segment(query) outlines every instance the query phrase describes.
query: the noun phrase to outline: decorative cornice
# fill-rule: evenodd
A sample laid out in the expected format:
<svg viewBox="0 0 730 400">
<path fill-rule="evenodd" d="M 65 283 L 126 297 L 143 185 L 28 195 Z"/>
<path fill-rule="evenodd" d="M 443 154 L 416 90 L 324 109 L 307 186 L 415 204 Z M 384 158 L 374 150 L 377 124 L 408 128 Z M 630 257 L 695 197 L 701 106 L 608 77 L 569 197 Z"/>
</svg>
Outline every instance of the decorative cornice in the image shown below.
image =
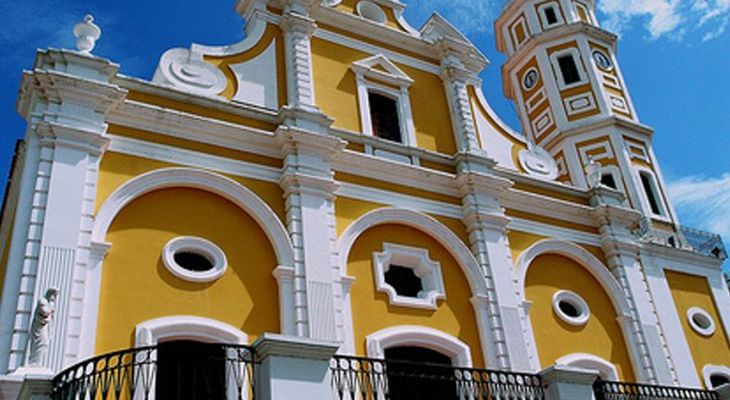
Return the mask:
<svg viewBox="0 0 730 400">
<path fill-rule="evenodd" d="M 97 132 L 80 129 L 73 127 L 50 122 L 41 122 L 35 126 L 35 132 L 41 139 L 42 144 L 46 143 L 51 146 L 62 146 L 81 150 L 97 156 L 102 154 L 108 147 L 110 141 L 108 137 Z"/>
<path fill-rule="evenodd" d="M 88 108 L 96 112 L 104 114 L 108 112 L 120 103 L 127 96 L 127 91 L 116 85 L 64 72 L 37 69 L 33 71 L 24 71 L 22 79 L 20 92 L 17 104 L 17 110 L 24 118 L 28 118 L 31 109 L 31 103 L 37 99 L 58 104 L 68 102 Z"/>
<path fill-rule="evenodd" d="M 275 138 L 280 147 L 283 156 L 298 153 L 303 153 L 320 156 L 323 160 L 328 161 L 334 158 L 335 154 L 344 150 L 347 143 L 343 140 L 336 137 L 323 135 L 299 128 L 280 126 L 275 133 Z"/>
</svg>

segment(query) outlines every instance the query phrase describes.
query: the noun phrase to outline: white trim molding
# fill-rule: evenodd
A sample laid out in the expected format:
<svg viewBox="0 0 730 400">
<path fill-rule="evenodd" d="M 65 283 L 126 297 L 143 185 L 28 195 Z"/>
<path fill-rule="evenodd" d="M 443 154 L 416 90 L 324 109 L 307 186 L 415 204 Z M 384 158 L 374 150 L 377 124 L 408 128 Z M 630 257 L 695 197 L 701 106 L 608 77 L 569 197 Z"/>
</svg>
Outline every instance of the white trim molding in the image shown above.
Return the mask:
<svg viewBox="0 0 730 400">
<path fill-rule="evenodd" d="M 185 236 L 183 237 L 177 237 L 171 240 L 163 247 L 162 254 L 162 261 L 166 268 L 175 276 L 184 280 L 198 283 L 211 282 L 216 280 L 224 274 L 227 268 L 227 259 L 222 249 L 214 243 L 208 240 L 196 237 Z M 184 266 L 179 264 L 175 256 L 180 252 L 196 254 L 203 257 L 209 261 L 212 267 L 208 270 L 202 271 L 196 271 L 189 269 Z"/>
<path fill-rule="evenodd" d="M 710 389 L 714 389 L 711 380 L 713 376 L 719 375 L 730 381 L 730 367 L 723 365 L 705 365 L 702 370 L 702 375 L 704 383 L 706 388 Z"/>
<path fill-rule="evenodd" d="M 278 217 L 268 205 L 253 192 L 237 182 L 222 175 L 194 168 L 165 168 L 152 171 L 138 176 L 130 180 L 118 188 L 103 204 L 96 215 L 96 220 L 92 233 L 92 241 L 99 243 L 105 242 L 108 229 L 116 216 L 129 203 L 145 194 L 157 190 L 174 187 L 194 188 L 211 192 L 227 199 L 240 207 L 254 218 L 272 243 L 280 265 L 292 265 L 294 257 L 292 245 L 286 229 Z"/>
<path fill-rule="evenodd" d="M 534 260 L 539 256 L 546 254 L 556 254 L 564 256 L 574 261 L 588 270 L 592 275 L 606 291 L 619 317 L 630 315 L 631 309 L 629 304 L 625 297 L 621 287 L 609 270 L 603 263 L 585 249 L 574 244 L 560 240 L 550 239 L 546 239 L 537 242 L 531 246 L 522 253 L 517 261 L 518 290 L 520 291 L 522 299 L 526 300 L 525 291 L 525 282 L 528 270 Z"/>
<path fill-rule="evenodd" d="M 211 343 L 231 344 L 242 345 L 248 344 L 248 335 L 231 325 L 212 319 L 195 316 L 180 315 L 164 317 L 150 320 L 137 324 L 135 331 L 135 345 L 139 347 L 156 345 L 161 342 L 173 340 L 193 340 Z"/>
<path fill-rule="evenodd" d="M 686 317 L 691 328 L 697 333 L 703 336 L 708 337 L 712 336 L 716 330 L 716 325 L 714 320 L 708 312 L 699 307 L 692 307 L 686 311 Z"/>
<path fill-rule="evenodd" d="M 556 360 L 555 365 L 561 365 L 570 366 L 598 371 L 602 380 L 616 381 L 619 380 L 618 372 L 615 365 L 604 359 L 593 354 L 581 353 L 571 353 Z"/>
<path fill-rule="evenodd" d="M 383 243 L 383 251 L 373 253 L 373 267 L 376 286 L 378 291 L 385 292 L 388 296 L 391 305 L 435 310 L 438 306 L 437 302 L 446 298 L 440 264 L 430 259 L 428 250 L 390 243 Z M 422 289 L 416 297 L 405 296 L 398 294 L 397 289 L 386 281 L 386 275 L 392 264 L 411 269 L 421 281 Z"/>
<path fill-rule="evenodd" d="M 402 325 L 385 329 L 366 336 L 366 344 L 369 358 L 385 359 L 385 350 L 392 347 L 405 346 L 421 347 L 436 351 L 450 357 L 454 366 L 459 367 L 469 368 L 473 366 L 470 348 L 466 343 L 451 335 L 435 329 L 421 326 Z"/>
<path fill-rule="evenodd" d="M 386 224 L 397 224 L 412 227 L 428 235 L 439 242 L 455 259 L 468 282 L 474 299 L 486 299 L 488 295 L 488 290 L 484 276 L 476 259 L 464 242 L 448 228 L 430 216 L 412 210 L 400 208 L 381 208 L 366 213 L 346 228 L 339 238 L 337 247 L 340 258 L 339 262 L 340 284 L 347 285 L 351 284 L 352 280 L 347 274 L 347 262 L 351 248 L 359 237 L 366 231 L 373 227 Z M 477 323 L 479 328 L 482 351 L 485 360 L 493 365 L 498 365 L 497 358 L 493 354 L 493 350 L 496 344 L 489 342 L 488 338 L 493 337 L 489 333 L 490 326 L 488 310 L 483 306 L 484 302 L 473 301 Z M 352 314 L 347 304 L 339 309 L 343 310 L 344 327 L 347 332 L 346 337 L 349 341 L 354 337 L 353 332 Z M 354 352 L 355 344 L 351 342 L 345 342 L 345 349 L 349 352 Z"/>
</svg>

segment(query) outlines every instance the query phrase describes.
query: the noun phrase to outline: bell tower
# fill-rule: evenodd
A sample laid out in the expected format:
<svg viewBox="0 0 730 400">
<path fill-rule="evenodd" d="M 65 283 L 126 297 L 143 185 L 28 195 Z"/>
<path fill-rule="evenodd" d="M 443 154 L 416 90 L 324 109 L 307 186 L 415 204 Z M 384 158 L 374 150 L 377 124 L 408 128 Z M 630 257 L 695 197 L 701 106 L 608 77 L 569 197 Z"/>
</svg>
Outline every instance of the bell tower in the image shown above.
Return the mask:
<svg viewBox="0 0 730 400">
<path fill-rule="evenodd" d="M 659 169 L 651 147 L 653 130 L 640 123 L 616 58 L 617 36 L 599 27 L 594 11 L 594 0 L 511 0 L 495 23 L 498 49 L 508 57 L 502 69 L 504 94 L 515 102 L 525 137 L 544 148 L 553 156 L 559 168 L 559 181 L 580 187 L 588 187 L 585 168 L 593 159 L 602 165 L 601 183 L 626 194 L 628 205 L 641 211 L 645 216 L 671 225 L 676 218 L 667 199 Z"/>
</svg>

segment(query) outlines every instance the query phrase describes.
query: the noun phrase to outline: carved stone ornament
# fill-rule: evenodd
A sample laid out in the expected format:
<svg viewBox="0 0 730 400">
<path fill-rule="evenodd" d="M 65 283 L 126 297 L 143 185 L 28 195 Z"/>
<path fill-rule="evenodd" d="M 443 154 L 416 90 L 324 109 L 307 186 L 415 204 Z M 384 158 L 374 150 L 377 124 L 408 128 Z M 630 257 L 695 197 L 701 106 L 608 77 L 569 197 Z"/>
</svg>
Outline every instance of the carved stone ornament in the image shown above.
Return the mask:
<svg viewBox="0 0 730 400">
<path fill-rule="evenodd" d="M 94 19 L 90 14 L 85 17 L 84 21 L 74 25 L 73 32 L 77 40 L 76 45 L 79 51 L 85 54 L 90 54 L 101 35 L 101 29 L 97 25 L 93 23 Z"/>
<path fill-rule="evenodd" d="M 537 145 L 528 142 L 528 148 L 519 152 L 518 158 L 521 166 L 528 175 L 545 180 L 555 180 L 558 175 L 558 169 L 557 164 L 550 154 L 543 148 Z"/>
<path fill-rule="evenodd" d="M 205 62 L 203 58 L 202 54 L 196 54 L 187 49 L 177 48 L 169 50 L 163 54 L 154 78 L 156 82 L 162 82 L 196 94 L 214 96 L 223 91 L 227 85 L 227 80 L 222 71 L 213 65 Z"/>
<path fill-rule="evenodd" d="M 50 344 L 51 330 L 51 324 L 54 316 L 56 305 L 55 305 L 58 292 L 58 288 L 48 288 L 43 297 L 39 299 L 33 314 L 33 319 L 31 325 L 29 339 L 29 352 L 28 365 L 31 367 L 43 367 L 42 363 L 45 361 L 46 356 Z"/>
</svg>

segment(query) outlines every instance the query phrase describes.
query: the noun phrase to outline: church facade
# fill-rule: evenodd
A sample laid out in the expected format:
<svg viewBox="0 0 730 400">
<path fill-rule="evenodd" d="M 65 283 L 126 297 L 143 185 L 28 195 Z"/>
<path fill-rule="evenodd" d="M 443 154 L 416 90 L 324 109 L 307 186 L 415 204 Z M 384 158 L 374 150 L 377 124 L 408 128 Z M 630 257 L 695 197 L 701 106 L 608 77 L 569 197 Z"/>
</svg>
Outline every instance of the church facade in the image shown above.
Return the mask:
<svg viewBox="0 0 730 400">
<path fill-rule="evenodd" d="M 547 376 L 574 373 L 598 397 L 603 382 L 697 389 L 697 396 L 716 396 L 712 390 L 730 382 L 730 292 L 721 268 L 727 256 L 719 236 L 682 226 L 670 201 L 652 145 L 654 130 L 640 122 L 617 58 L 617 37 L 599 26 L 593 0 L 511 0 L 494 23 L 497 48 L 508 57 L 501 70 L 504 94 L 516 104 L 522 131 L 503 124 L 483 95 L 479 76 L 489 60 L 464 34 L 436 13 L 418 30 L 402 16 L 406 5 L 397 0 L 237 0 L 236 10 L 246 21 L 246 38 L 237 44 L 215 47 L 195 44 L 163 53 L 152 81 L 121 75 L 115 63 L 90 53 L 101 32 L 90 18 L 75 27 L 80 50 L 39 50 L 33 69 L 24 73 L 16 108 L 29 124 L 25 137 L 17 146 L 1 221 L 0 390 L 9 399 L 44 379 L 52 399 L 115 398 L 115 384 L 130 398 L 321 398 L 322 392 L 333 398 L 498 398 L 489 376 L 497 371 L 530 387 L 521 398 L 561 398 Z M 434 397 L 412 394 L 418 389 L 447 394 Z"/>
</svg>

